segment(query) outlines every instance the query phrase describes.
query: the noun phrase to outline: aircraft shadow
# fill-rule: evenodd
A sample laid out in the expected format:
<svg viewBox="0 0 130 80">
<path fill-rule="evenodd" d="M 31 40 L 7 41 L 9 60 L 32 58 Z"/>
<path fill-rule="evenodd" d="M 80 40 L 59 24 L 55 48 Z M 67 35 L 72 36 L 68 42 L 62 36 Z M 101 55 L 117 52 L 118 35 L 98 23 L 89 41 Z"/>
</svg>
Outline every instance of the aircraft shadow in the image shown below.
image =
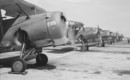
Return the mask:
<svg viewBox="0 0 130 80">
<path fill-rule="evenodd" d="M 109 47 L 120 48 L 130 48 L 130 47 L 126 47 L 120 46 L 106 46 Z"/>
<path fill-rule="evenodd" d="M 56 66 L 49 64 L 48 64 L 45 66 L 39 66 L 36 64 L 28 64 L 28 69 L 32 69 L 43 70 L 49 70 L 56 69 Z"/>
<path fill-rule="evenodd" d="M 50 53 L 59 54 L 59 53 L 62 54 L 75 50 L 74 49 L 73 47 L 65 47 L 67 48 L 57 49 L 45 49 L 47 50 L 51 50 L 46 52 Z"/>
<path fill-rule="evenodd" d="M 0 68 L 5 67 L 10 67 L 11 66 L 11 62 L 13 59 L 19 57 L 17 56 L 13 57 L 12 57 L 0 59 Z"/>
<path fill-rule="evenodd" d="M 110 53 L 115 54 L 113 53 L 122 54 L 130 54 L 130 52 L 118 51 L 109 51 L 97 50 L 91 50 L 88 52 L 101 52 L 106 53 Z"/>
<path fill-rule="evenodd" d="M 35 64 L 27 64 L 27 68 L 30 69 L 36 69 L 41 70 L 45 69 L 49 70 L 57 68 L 56 67 L 56 66 L 49 64 L 48 64 L 45 66 L 39 66 Z M 19 57 L 20 56 L 17 56 L 8 58 L 0 59 L 0 68 L 6 68 L 4 67 L 9 68 L 11 67 L 11 61 L 15 58 Z"/>
<path fill-rule="evenodd" d="M 126 75 L 130 75 L 130 70 L 113 70 L 113 72 L 121 76 Z"/>
</svg>

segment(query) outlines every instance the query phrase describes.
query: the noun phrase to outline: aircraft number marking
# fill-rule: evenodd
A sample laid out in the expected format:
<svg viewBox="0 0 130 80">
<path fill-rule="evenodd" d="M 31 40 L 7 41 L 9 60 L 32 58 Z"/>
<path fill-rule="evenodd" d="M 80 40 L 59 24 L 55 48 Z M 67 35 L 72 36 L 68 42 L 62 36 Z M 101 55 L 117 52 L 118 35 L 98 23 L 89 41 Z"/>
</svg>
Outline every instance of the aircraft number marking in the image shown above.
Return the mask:
<svg viewBox="0 0 130 80">
<path fill-rule="evenodd" d="M 56 25 L 56 21 L 49 21 L 51 22 L 47 22 L 47 26 L 52 26 Z"/>
</svg>

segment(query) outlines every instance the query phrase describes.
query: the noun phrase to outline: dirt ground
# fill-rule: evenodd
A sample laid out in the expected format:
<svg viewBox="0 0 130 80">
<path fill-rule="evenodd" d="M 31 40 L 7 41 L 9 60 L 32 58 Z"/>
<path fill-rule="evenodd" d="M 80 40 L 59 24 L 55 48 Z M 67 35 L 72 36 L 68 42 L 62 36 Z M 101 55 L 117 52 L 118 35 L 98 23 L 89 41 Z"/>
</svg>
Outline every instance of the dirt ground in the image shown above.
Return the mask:
<svg viewBox="0 0 130 80">
<path fill-rule="evenodd" d="M 9 74 L 8 72 L 12 71 L 11 70 L 9 66 L 5 66 L 5 64 L 9 64 L 8 63 L 5 59 L 3 59 L 5 56 L 8 57 L 16 55 L 18 55 L 19 52 L 15 52 L 7 53 L 0 54 L 1 61 L 5 61 L 4 60 L 7 62 L 4 64 L 0 64 L 0 80 L 130 80 L 130 44 L 127 44 L 127 41 L 123 40 L 125 41 L 118 42 L 111 45 L 107 44 L 106 43 L 106 47 L 92 47 L 91 46 L 90 51 L 82 52 L 80 51 L 80 47 L 78 47 L 76 51 L 73 51 L 72 47 L 70 46 L 65 46 L 67 47 L 62 46 L 58 47 L 52 47 L 44 48 L 43 51 L 48 57 L 49 59 L 48 64 L 45 66 L 41 66 L 41 67 L 33 65 L 35 64 L 35 59 L 28 62 L 28 65 L 27 74 L 24 75 L 20 74 Z"/>
</svg>

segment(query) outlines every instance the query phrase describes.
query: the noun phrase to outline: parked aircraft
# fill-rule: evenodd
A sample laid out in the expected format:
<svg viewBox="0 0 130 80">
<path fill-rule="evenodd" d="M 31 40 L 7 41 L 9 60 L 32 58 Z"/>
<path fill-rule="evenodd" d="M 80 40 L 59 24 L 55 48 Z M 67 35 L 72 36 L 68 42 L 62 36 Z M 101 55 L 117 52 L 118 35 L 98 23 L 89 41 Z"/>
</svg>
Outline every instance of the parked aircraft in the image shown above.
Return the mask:
<svg viewBox="0 0 130 80">
<path fill-rule="evenodd" d="M 84 24 L 81 22 L 76 21 L 68 20 L 68 25 L 69 29 L 68 29 L 70 33 L 70 40 L 73 41 L 74 44 L 78 41 L 75 39 L 77 35 L 79 32 L 80 31 L 84 31 Z"/>
<path fill-rule="evenodd" d="M 118 41 L 122 41 L 122 40 L 124 37 L 124 35 L 119 33 L 118 36 Z"/>
<path fill-rule="evenodd" d="M 113 31 L 111 34 L 113 41 L 114 42 L 118 42 L 122 40 L 123 36 L 124 35 L 120 34 L 117 32 L 114 33 Z"/>
<path fill-rule="evenodd" d="M 94 28 L 96 27 L 85 27 L 85 31 L 81 31 L 77 34 L 76 38 L 79 39 L 83 46 L 82 45 L 83 50 L 85 48 L 88 52 L 89 48 L 89 47 L 93 46 L 100 45 L 103 47 L 105 46 L 105 44 L 102 40 L 100 33 L 101 29 L 98 27 Z"/>
<path fill-rule="evenodd" d="M 6 11 L 6 16 L 10 16 L 13 18 L 9 19 L 2 19 L 5 17 L 0 14 L 0 47 L 3 49 L 7 48 L 12 50 L 12 49 L 16 50 L 14 49 L 20 48 L 20 57 L 13 60 L 11 66 L 12 73 L 13 72 L 23 72 L 25 71 L 27 67 L 26 60 L 31 54 L 36 54 L 36 61 L 38 65 L 46 65 L 48 61 L 48 59 L 46 55 L 44 54 L 42 54 L 42 47 L 45 46 L 49 45 L 56 46 L 60 45 L 65 44 L 69 41 L 69 36 L 67 36 L 68 27 L 66 24 L 66 18 L 63 13 L 59 11 L 49 12 L 41 8 L 26 1 L 22 0 L 0 0 L 0 9 L 2 9 Z"/>
<path fill-rule="evenodd" d="M 113 40 L 112 42 L 112 35 L 111 34 L 112 32 L 108 30 L 102 30 L 101 33 L 102 40 L 106 43 L 112 44 Z"/>
<path fill-rule="evenodd" d="M 117 33 L 116 32 L 117 40 L 118 41 L 122 41 L 123 36 L 124 38 L 123 34 Z"/>
<path fill-rule="evenodd" d="M 107 30 L 102 30 L 101 32 L 102 38 L 104 41 L 110 44 L 120 41 L 121 41 L 124 36 L 122 35 L 124 34 L 120 34 L 116 32 L 114 32 Z"/>
<path fill-rule="evenodd" d="M 116 33 L 115 32 L 111 32 L 112 43 L 115 43 L 116 41 Z"/>
</svg>

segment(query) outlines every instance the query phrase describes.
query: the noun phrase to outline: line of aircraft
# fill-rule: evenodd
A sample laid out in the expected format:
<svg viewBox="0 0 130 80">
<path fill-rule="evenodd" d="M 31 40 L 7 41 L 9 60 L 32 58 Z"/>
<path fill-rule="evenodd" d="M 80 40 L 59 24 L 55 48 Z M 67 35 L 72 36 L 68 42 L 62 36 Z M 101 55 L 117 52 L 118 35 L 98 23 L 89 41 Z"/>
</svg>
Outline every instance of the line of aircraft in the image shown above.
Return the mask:
<svg viewBox="0 0 130 80">
<path fill-rule="evenodd" d="M 124 38 L 123 34 L 120 34 L 116 32 L 115 33 L 109 30 L 104 30 L 100 28 L 98 27 L 100 26 L 94 27 L 84 27 L 84 24 L 82 22 L 72 21 L 67 21 L 70 23 L 69 25 L 70 29 L 71 27 L 73 32 L 74 32 L 74 37 L 73 39 L 74 43 L 81 43 L 82 45 L 83 50 L 87 50 L 88 52 L 89 48 L 89 47 L 93 46 L 97 46 L 97 45 L 102 47 L 106 47 L 105 46 L 106 43 L 110 44 L 120 41 L 122 41 L 123 36 Z"/>
<path fill-rule="evenodd" d="M 23 72 L 26 70 L 27 66 L 26 62 L 27 58 L 33 54 L 37 55 L 36 56 L 36 63 L 41 66 L 42 66 L 46 65 L 48 61 L 48 57 L 44 54 L 42 53 L 42 49 L 43 47 L 52 46 L 58 46 L 68 44 L 68 45 L 73 44 L 82 44 L 82 49 L 90 50 L 89 49 L 89 47 L 97 45 L 104 47 L 106 42 L 107 43 L 111 44 L 118 41 L 121 41 L 124 36 L 121 34 L 112 32 L 108 30 L 104 30 L 100 28 L 98 27 L 100 26 L 94 27 L 84 27 L 84 24 L 81 22 L 69 20 L 65 17 L 63 12 L 59 11 L 55 11 L 51 12 L 47 11 L 46 10 L 28 2 L 24 0 L 0 0 L 0 52 L 3 53 L 3 51 L 1 50 L 12 51 L 19 50 L 20 52 L 19 58 L 16 58 L 12 60 L 11 67 L 11 71 L 14 72 Z M 2 14 L 1 10 L 5 10 L 6 12 L 6 16 L 9 16 L 13 18 L 8 19 L 4 16 L 2 16 Z"/>
</svg>

